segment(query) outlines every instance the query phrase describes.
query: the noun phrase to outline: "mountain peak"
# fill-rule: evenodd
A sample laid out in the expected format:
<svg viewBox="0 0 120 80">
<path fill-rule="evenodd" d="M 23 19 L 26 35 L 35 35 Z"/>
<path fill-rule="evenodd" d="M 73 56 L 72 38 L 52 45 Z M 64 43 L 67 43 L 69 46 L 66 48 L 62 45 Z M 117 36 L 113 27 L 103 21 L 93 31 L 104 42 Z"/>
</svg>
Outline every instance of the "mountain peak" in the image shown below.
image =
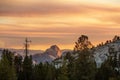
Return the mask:
<svg viewBox="0 0 120 80">
<path fill-rule="evenodd" d="M 53 45 L 49 48 L 56 50 L 60 50 L 58 46 L 57 45 Z"/>
<path fill-rule="evenodd" d="M 45 54 L 51 55 L 55 57 L 60 57 L 62 54 L 60 48 L 56 45 L 52 45 L 50 48 L 45 51 Z"/>
</svg>

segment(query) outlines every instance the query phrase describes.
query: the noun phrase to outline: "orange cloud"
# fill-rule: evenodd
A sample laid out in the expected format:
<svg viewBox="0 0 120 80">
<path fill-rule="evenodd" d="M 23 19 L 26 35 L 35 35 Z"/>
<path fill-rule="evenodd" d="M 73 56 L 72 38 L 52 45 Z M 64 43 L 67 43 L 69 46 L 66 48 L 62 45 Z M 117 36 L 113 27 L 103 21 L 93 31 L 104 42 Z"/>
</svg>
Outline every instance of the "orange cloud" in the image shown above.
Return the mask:
<svg viewBox="0 0 120 80">
<path fill-rule="evenodd" d="M 120 32 L 120 20 L 119 22 L 120 14 L 120 7 L 117 2 L 116 0 L 112 0 L 108 2 L 107 0 L 102 1 L 92 0 L 91 2 L 88 0 L 81 1 L 79 0 L 49 0 L 45 1 L 39 0 L 4 0 L 0 2 L 0 40 L 5 42 L 7 45 L 4 47 L 13 47 L 20 48 L 21 44 L 25 37 L 30 37 L 33 42 L 33 46 L 32 48 L 36 49 L 41 48 L 39 49 L 44 49 L 49 46 L 47 45 L 57 44 L 61 46 L 63 48 L 72 48 L 74 44 L 74 43 L 81 34 L 85 34 L 89 36 L 91 41 L 95 44 L 96 44 L 107 39 L 111 39 L 115 34 L 120 35 L 119 30 Z"/>
<path fill-rule="evenodd" d="M 17 0 L 11 0 L 16 4 L 9 3 L 1 2 L 0 9 L 0 15 L 9 15 L 16 16 L 14 15 L 21 16 L 37 15 L 47 15 L 54 14 L 52 15 L 59 14 L 84 14 L 90 12 L 90 13 L 93 12 L 102 12 L 100 11 L 105 12 L 120 12 L 120 6 L 103 5 L 99 5 L 98 3 L 98 5 L 86 3 L 79 2 L 79 4 L 75 2 L 76 3 L 70 4 L 69 5 L 70 1 L 69 2 L 63 1 L 53 1 L 55 0 L 51 1 L 41 2 L 38 1 L 38 3 L 33 4 L 29 5 L 24 3 L 27 1 L 21 1 L 24 2 L 23 6 L 21 2 L 21 5 L 15 5 L 19 3 L 15 1 Z M 62 2 L 66 2 L 65 4 Z M 71 0 L 72 3 L 73 0 Z M 34 0 L 33 2 L 35 2 Z"/>
</svg>

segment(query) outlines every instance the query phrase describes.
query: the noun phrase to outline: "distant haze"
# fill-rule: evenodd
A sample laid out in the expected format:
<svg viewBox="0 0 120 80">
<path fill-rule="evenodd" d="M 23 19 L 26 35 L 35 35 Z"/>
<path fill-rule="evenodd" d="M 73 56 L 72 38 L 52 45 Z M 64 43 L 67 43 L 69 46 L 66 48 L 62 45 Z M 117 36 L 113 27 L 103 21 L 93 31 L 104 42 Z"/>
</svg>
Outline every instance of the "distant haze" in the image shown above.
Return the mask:
<svg viewBox="0 0 120 80">
<path fill-rule="evenodd" d="M 31 45 L 31 49 L 45 50 L 46 49 L 55 44 L 59 46 L 61 50 L 62 49 L 73 49 L 74 45 L 74 43 L 77 39 L 79 36 L 83 34 L 88 35 L 90 41 L 95 45 L 99 43 L 113 38 L 114 35 L 120 35 L 120 0 L 1 0 L 0 3 L 0 47 L 3 48 L 23 48 L 24 41 L 25 37 L 27 37 L 32 41 Z"/>
</svg>

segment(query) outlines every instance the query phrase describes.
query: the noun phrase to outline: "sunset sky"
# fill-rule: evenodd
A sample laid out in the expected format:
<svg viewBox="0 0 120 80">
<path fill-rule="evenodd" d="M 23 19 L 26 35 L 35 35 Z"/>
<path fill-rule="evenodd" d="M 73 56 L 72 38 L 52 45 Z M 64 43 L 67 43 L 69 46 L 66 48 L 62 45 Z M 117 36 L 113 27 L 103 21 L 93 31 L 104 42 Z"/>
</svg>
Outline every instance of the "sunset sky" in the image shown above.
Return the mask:
<svg viewBox="0 0 120 80">
<path fill-rule="evenodd" d="M 25 37 L 27 37 L 32 41 L 31 45 L 31 49 L 46 50 L 44 49 L 50 48 L 48 47 L 55 44 L 57 45 L 62 49 L 73 49 L 74 45 L 74 43 L 81 34 L 84 34 L 89 36 L 89 40 L 95 45 L 101 42 L 105 42 L 107 40 L 112 39 L 114 35 L 120 35 L 120 0 L 0 0 L 0 47 L 3 48 L 18 48 L 16 49 L 23 48 L 23 46 Z"/>
</svg>

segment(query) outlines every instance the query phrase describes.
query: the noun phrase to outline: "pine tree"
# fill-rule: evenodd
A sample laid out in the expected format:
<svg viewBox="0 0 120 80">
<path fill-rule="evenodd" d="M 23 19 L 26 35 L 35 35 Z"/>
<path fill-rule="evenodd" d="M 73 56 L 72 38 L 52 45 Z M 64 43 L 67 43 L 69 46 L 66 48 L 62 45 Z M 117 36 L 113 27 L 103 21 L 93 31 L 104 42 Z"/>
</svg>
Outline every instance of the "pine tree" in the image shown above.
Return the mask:
<svg viewBox="0 0 120 80">
<path fill-rule="evenodd" d="M 14 63 L 16 71 L 16 72 L 18 79 L 16 80 L 23 80 L 23 76 L 22 69 L 23 71 L 22 64 L 22 56 L 18 55 L 17 56 L 16 55 L 14 59 Z"/>
<path fill-rule="evenodd" d="M 76 76 L 77 80 L 94 80 L 96 71 L 96 65 L 94 60 L 92 60 L 92 58 L 90 56 L 91 53 L 87 50 L 83 50 L 83 51 L 79 53 L 79 57 L 80 58 L 76 59 L 76 63 L 74 64 L 76 64 L 75 68 L 76 72 L 75 70 L 76 73 Z"/>
<path fill-rule="evenodd" d="M 74 76 L 75 76 L 75 71 L 74 73 L 75 69 L 74 71 L 75 67 L 75 61 L 73 60 L 75 60 L 72 54 L 73 53 L 67 52 L 66 56 L 65 57 L 67 61 L 67 71 L 69 80 L 76 80 Z"/>
<path fill-rule="evenodd" d="M 62 65 L 59 69 L 58 67 L 58 73 L 59 71 L 58 75 L 57 80 L 69 80 L 68 75 L 68 66 L 66 65 L 68 65 L 67 61 L 67 57 L 64 57 L 63 60 Z"/>
<path fill-rule="evenodd" d="M 114 77 L 115 75 L 113 68 L 112 68 L 110 59 L 106 60 L 98 70 L 97 74 L 96 75 L 96 79 L 101 80 L 109 80 L 109 79 Z"/>
<path fill-rule="evenodd" d="M 74 63 L 75 61 L 74 70 L 75 71 L 73 71 L 75 75 L 73 76 L 77 79 L 74 80 L 94 80 L 96 71 L 96 66 L 95 62 L 91 48 L 92 48 L 92 45 L 90 41 L 89 41 L 87 36 L 83 35 L 82 35 L 78 38 L 78 42 L 77 40 L 74 51 L 74 54 L 78 55 L 75 57 Z"/>
<path fill-rule="evenodd" d="M 43 64 L 41 63 L 39 64 L 34 66 L 34 80 L 45 80 L 44 77 L 45 77 L 43 73 Z"/>
<path fill-rule="evenodd" d="M 51 64 L 47 64 L 47 69 L 46 78 L 44 79 L 49 80 L 55 80 L 56 79 L 55 76 L 55 67 Z"/>
<path fill-rule="evenodd" d="M 75 41 L 75 45 L 74 50 L 76 52 L 78 52 L 87 48 L 92 48 L 93 46 L 89 40 L 87 39 L 89 39 L 88 36 L 84 35 L 81 35 L 78 39 L 76 43 Z"/>
<path fill-rule="evenodd" d="M 23 70 L 24 80 L 32 80 L 33 76 L 32 78 L 33 75 L 32 74 L 33 67 L 32 69 L 32 56 L 28 56 L 26 55 L 24 60 L 23 63 Z"/>
<path fill-rule="evenodd" d="M 13 56 L 12 57 L 12 52 L 11 52 L 7 50 L 3 50 L 2 57 L 2 58 L 0 62 L 0 80 L 17 80 L 17 79 L 14 67 L 12 58 Z"/>
</svg>

